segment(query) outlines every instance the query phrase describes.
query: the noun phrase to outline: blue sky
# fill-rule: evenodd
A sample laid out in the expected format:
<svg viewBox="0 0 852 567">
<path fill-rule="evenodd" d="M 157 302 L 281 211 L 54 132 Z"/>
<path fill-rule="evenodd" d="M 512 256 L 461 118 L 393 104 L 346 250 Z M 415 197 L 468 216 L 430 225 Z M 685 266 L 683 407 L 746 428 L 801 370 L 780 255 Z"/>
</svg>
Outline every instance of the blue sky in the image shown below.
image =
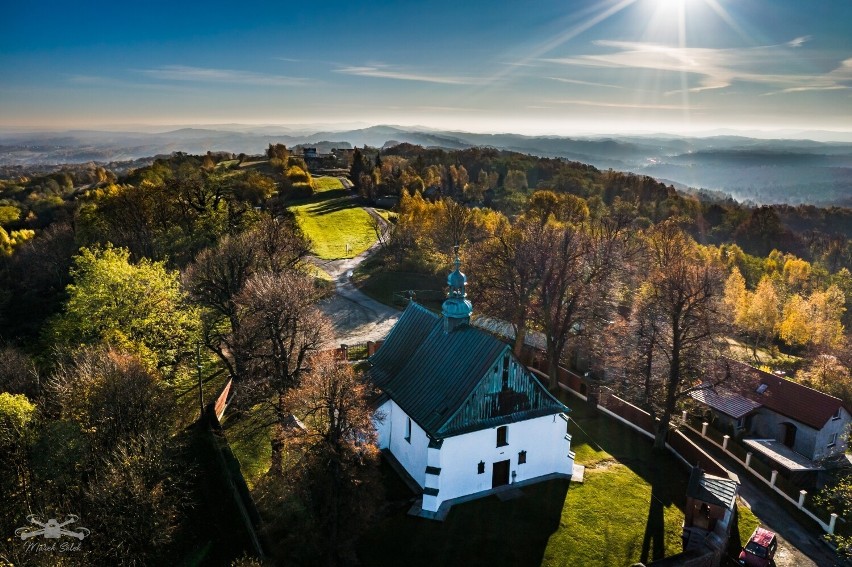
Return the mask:
<svg viewBox="0 0 852 567">
<path fill-rule="evenodd" d="M 554 134 L 700 131 L 716 128 L 749 130 L 814 129 L 852 131 L 852 2 L 845 0 L 603 0 L 369 2 L 173 2 L 12 2 L 4 7 L 4 33 L 0 35 L 0 127 L 16 129 L 129 127 L 237 123 L 248 124 L 383 123 L 466 130 Z"/>
</svg>

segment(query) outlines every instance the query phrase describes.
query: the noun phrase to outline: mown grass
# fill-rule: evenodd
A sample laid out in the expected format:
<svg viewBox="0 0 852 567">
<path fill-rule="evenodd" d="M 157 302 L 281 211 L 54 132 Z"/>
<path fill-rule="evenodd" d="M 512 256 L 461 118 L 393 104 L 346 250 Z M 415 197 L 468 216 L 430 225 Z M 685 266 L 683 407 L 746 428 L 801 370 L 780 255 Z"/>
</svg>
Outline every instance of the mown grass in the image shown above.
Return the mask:
<svg viewBox="0 0 852 567">
<path fill-rule="evenodd" d="M 304 234 L 312 240 L 314 254 L 321 259 L 328 260 L 353 257 L 367 250 L 376 240 L 375 234 L 370 222 L 370 215 L 348 198 L 340 198 L 294 206 L 290 208 Z"/>
<path fill-rule="evenodd" d="M 741 545 L 745 545 L 748 541 L 755 528 L 759 526 L 760 522 L 750 509 L 738 497 L 738 532 Z"/>
<path fill-rule="evenodd" d="M 327 191 L 340 190 L 344 189 L 343 185 L 337 177 L 312 177 L 312 185 L 315 193 L 322 193 Z"/>
<path fill-rule="evenodd" d="M 365 251 L 376 242 L 376 237 L 370 216 L 349 194 L 343 187 L 339 179 L 332 177 L 318 177 L 313 179 L 315 195 L 292 203 L 289 208 L 303 232 L 313 243 L 313 252 L 319 258 L 329 260 L 353 257 Z"/>
<path fill-rule="evenodd" d="M 680 552 L 682 548 L 680 537 L 687 480 L 686 471 L 667 453 L 653 453 L 650 441 L 574 400 L 568 400 L 573 409 L 570 430 L 577 463 L 588 465 L 584 484 L 569 484 L 564 481 L 551 481 L 523 488 L 524 497 L 503 502 L 493 496 L 454 507 L 444 522 L 435 522 L 406 516 L 408 502 L 401 505 L 363 538 L 358 549 L 362 564 L 378 566 L 405 565 L 409 566 L 460 565 L 517 566 L 562 565 L 595 566 L 626 565 Z"/>
</svg>

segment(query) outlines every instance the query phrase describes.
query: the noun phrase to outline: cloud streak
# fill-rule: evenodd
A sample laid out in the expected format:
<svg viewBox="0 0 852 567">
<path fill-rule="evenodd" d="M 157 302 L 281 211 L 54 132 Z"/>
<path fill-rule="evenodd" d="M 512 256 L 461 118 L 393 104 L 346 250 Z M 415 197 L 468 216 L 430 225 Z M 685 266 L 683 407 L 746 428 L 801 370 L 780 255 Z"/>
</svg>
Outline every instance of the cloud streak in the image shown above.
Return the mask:
<svg viewBox="0 0 852 567">
<path fill-rule="evenodd" d="M 581 80 L 571 79 L 556 77 L 546 77 L 547 79 L 563 83 L 582 85 L 590 86 L 594 86 L 607 88 L 624 89 L 623 86 L 604 83 L 585 81 Z"/>
<path fill-rule="evenodd" d="M 687 74 L 698 76 L 698 86 L 686 89 L 689 93 L 729 87 L 736 81 L 773 86 L 782 89 L 777 92 L 796 92 L 808 90 L 837 90 L 849 88 L 852 81 L 852 59 L 844 60 L 838 69 L 826 74 L 800 74 L 770 71 L 789 61 L 794 49 L 798 49 L 809 38 L 799 37 L 783 45 L 760 46 L 740 49 L 724 49 L 681 47 L 650 43 L 601 40 L 594 42 L 598 46 L 615 50 L 610 53 L 547 59 L 542 61 L 563 65 L 613 69 L 636 69 Z M 668 95 L 684 91 L 669 91 Z"/>
<path fill-rule="evenodd" d="M 334 72 L 349 75 L 386 79 L 455 85 L 466 85 L 479 84 L 482 80 L 469 77 L 465 77 L 445 75 L 433 75 L 395 70 L 391 67 L 387 65 L 373 65 L 371 66 L 352 66 L 335 69 Z"/>
<path fill-rule="evenodd" d="M 207 68 L 178 65 L 170 65 L 152 69 L 147 69 L 140 71 L 145 75 L 156 80 L 169 81 L 219 83 L 274 87 L 282 87 L 305 86 L 316 84 L 314 80 L 305 78 L 260 73 L 248 71 L 228 69 Z"/>
<path fill-rule="evenodd" d="M 691 105 L 687 107 L 683 105 L 673 104 L 654 104 L 609 102 L 589 100 L 579 100 L 571 99 L 569 100 L 552 100 L 547 102 L 554 104 L 569 105 L 575 105 L 608 108 L 630 109 L 649 110 L 674 110 L 678 111 L 689 110 L 699 110 L 704 108 L 700 106 Z"/>
</svg>

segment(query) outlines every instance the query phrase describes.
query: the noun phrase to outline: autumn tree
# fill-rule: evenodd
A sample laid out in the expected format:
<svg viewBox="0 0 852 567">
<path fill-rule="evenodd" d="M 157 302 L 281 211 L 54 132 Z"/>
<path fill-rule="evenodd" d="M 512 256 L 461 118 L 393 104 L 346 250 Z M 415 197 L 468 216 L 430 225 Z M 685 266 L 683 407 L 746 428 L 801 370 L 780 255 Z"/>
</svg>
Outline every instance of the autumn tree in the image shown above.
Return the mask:
<svg viewBox="0 0 852 567">
<path fill-rule="evenodd" d="M 282 464 L 285 433 L 291 411 L 287 394 L 299 384 L 308 367 L 309 356 L 317 351 L 330 338 L 331 326 L 315 305 L 321 294 L 311 279 L 299 272 L 290 270 L 279 273 L 259 272 L 249 278 L 239 293 L 233 300 L 239 321 L 239 328 L 234 333 L 234 345 L 242 354 L 246 367 L 245 374 L 248 381 L 243 391 L 259 402 L 274 398 L 275 430 L 271 440 L 272 452 L 272 473 L 279 476 L 283 473 Z"/>
<path fill-rule="evenodd" d="M 757 349 L 762 345 L 768 345 L 775 335 L 780 317 L 779 303 L 780 299 L 772 280 L 769 276 L 764 276 L 760 281 L 754 293 L 749 293 L 747 297 L 747 304 L 745 312 L 737 321 L 752 338 L 752 355 L 757 359 Z"/>
<path fill-rule="evenodd" d="M 841 399 L 848 405 L 852 404 L 852 374 L 838 357 L 827 354 L 820 354 L 815 357 L 807 368 L 796 373 L 796 378 L 806 385 L 818 390 L 837 397 Z"/>
<path fill-rule="evenodd" d="M 628 354 L 627 359 L 637 360 L 631 372 L 635 385 L 642 391 L 641 402 L 656 421 L 655 447 L 664 448 L 671 418 L 677 408 L 677 402 L 697 387 L 701 380 L 718 374 L 716 364 L 723 345 L 724 327 L 721 313 L 722 281 L 721 269 L 672 221 L 664 221 L 649 230 L 647 236 L 647 274 L 634 303 L 633 318 L 637 333 L 633 347 L 639 356 Z"/>
<path fill-rule="evenodd" d="M 515 334 L 514 353 L 519 356 L 523 347 L 529 322 L 533 314 L 533 298 L 539 286 L 541 270 L 537 269 L 541 244 L 544 240 L 546 231 L 543 225 L 523 218 L 513 224 L 502 216 L 492 238 L 488 238 L 471 249 L 471 271 L 476 274 L 472 288 L 483 311 L 511 323 Z"/>
<path fill-rule="evenodd" d="M 523 170 L 512 169 L 508 171 L 504 180 L 504 187 L 507 191 L 516 192 L 526 191 L 528 188 L 528 183 L 526 174 Z"/>
<path fill-rule="evenodd" d="M 336 361 L 333 356 L 328 354 L 311 358 L 309 371 L 303 375 L 301 384 L 287 395 L 287 404 L 304 424 L 304 428 L 292 428 L 288 440 L 289 451 L 294 454 L 291 483 L 311 514 L 311 534 L 298 529 L 300 545 L 308 544 L 311 552 L 324 559 L 323 563 L 329 565 L 345 564 L 354 559 L 354 546 L 357 536 L 365 530 L 378 511 L 381 489 L 378 467 L 379 459 L 372 408 L 369 403 L 372 388 L 362 375 L 356 374 L 348 363 Z"/>
<path fill-rule="evenodd" d="M 102 543 L 89 553 L 94 564 L 143 565 L 160 562 L 180 523 L 184 487 L 181 478 L 187 471 L 178 465 L 171 448 L 171 438 L 176 408 L 174 393 L 157 372 L 136 355 L 109 348 L 93 348 L 80 351 L 71 362 L 61 365 L 50 381 L 49 390 L 52 403 L 59 406 L 59 415 L 64 423 L 76 424 L 84 437 L 86 450 L 78 455 L 79 461 L 73 465 L 74 470 L 85 470 L 89 473 L 79 477 L 79 490 L 88 525 Z M 54 455 L 64 447 L 53 446 L 48 448 Z M 58 459 L 53 465 L 53 475 L 58 475 Z"/>
</svg>

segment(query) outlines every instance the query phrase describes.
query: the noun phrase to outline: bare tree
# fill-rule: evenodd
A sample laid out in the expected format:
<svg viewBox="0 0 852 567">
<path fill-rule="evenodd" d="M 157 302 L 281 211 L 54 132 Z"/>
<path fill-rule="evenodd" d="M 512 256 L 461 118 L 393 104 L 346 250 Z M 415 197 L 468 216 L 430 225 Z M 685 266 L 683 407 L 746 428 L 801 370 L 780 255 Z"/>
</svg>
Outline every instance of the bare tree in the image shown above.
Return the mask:
<svg viewBox="0 0 852 567">
<path fill-rule="evenodd" d="M 277 274 L 262 272 L 251 277 L 234 300 L 240 325 L 238 331 L 234 333 L 234 345 L 244 358 L 250 394 L 263 400 L 275 397 L 275 433 L 271 441 L 273 454 L 272 465 L 273 473 L 281 475 L 284 438 L 291 413 L 286 395 L 293 388 L 298 386 L 307 367 L 309 355 L 317 351 L 330 336 L 331 330 L 330 324 L 315 305 L 320 293 L 311 280 L 300 272 L 288 271 Z"/>
<path fill-rule="evenodd" d="M 321 543 L 319 553 L 324 556 L 328 565 L 350 562 L 354 557 L 355 538 L 363 532 L 377 512 L 381 486 L 378 470 L 378 451 L 372 410 L 369 404 L 372 388 L 348 363 L 335 360 L 333 356 L 326 354 L 311 359 L 311 370 L 303 376 L 301 385 L 288 394 L 287 403 L 304 423 L 304 429 L 293 429 L 294 433 L 289 439 L 291 450 L 301 456 L 293 472 L 299 480 L 297 486 L 310 506 L 315 524 L 320 529 L 312 536 Z"/>
<path fill-rule="evenodd" d="M 217 246 L 202 251 L 184 273 L 184 282 L 195 302 L 207 308 L 203 317 L 205 342 L 207 347 L 217 355 L 235 381 L 241 380 L 245 372 L 246 355 L 233 338 L 240 333 L 241 323 L 240 312 L 235 300 L 251 276 L 262 270 L 276 275 L 298 268 L 309 253 L 310 245 L 298 229 L 290 223 L 266 217 L 251 231 L 235 236 L 225 236 Z"/>
<path fill-rule="evenodd" d="M 535 265 L 540 282 L 535 309 L 535 317 L 545 334 L 547 345 L 548 370 L 551 390 L 557 387 L 559 362 L 572 336 L 596 326 L 596 322 L 605 318 L 613 305 L 610 294 L 624 239 L 624 227 L 600 222 L 595 222 L 587 225 L 578 225 L 550 223 L 545 226 Z"/>
<path fill-rule="evenodd" d="M 727 373 L 717 365 L 723 348 L 724 318 L 721 312 L 722 284 L 722 269 L 710 258 L 702 254 L 697 245 L 672 221 L 665 221 L 652 228 L 647 235 L 647 276 L 635 299 L 632 317 L 632 330 L 636 340 L 625 343 L 627 360 L 634 359 L 633 364 L 628 364 L 629 372 L 642 392 L 642 404 L 657 421 L 655 447 L 664 447 L 670 422 L 680 400 L 694 390 L 722 380 Z"/>
<path fill-rule="evenodd" d="M 540 244 L 545 238 L 543 225 L 529 222 L 523 218 L 513 225 L 503 216 L 492 238 L 483 241 L 471 249 L 471 269 L 477 276 L 473 279 L 477 300 L 482 303 L 483 311 L 511 322 L 515 333 L 514 353 L 520 356 L 525 340 L 529 320 L 532 315 L 532 301 L 540 282 L 540 273 L 536 265 Z"/>
</svg>

